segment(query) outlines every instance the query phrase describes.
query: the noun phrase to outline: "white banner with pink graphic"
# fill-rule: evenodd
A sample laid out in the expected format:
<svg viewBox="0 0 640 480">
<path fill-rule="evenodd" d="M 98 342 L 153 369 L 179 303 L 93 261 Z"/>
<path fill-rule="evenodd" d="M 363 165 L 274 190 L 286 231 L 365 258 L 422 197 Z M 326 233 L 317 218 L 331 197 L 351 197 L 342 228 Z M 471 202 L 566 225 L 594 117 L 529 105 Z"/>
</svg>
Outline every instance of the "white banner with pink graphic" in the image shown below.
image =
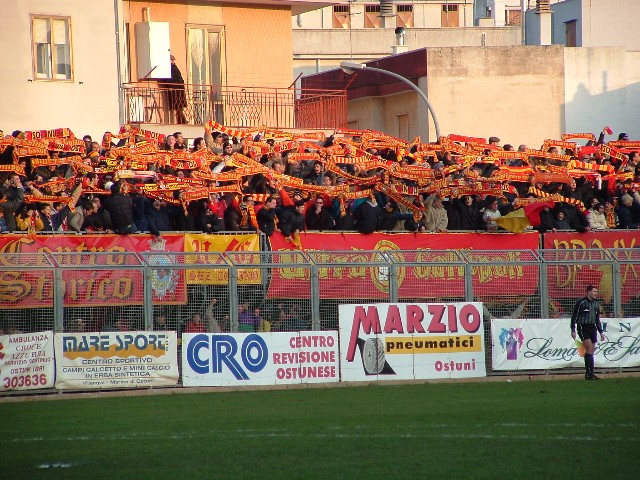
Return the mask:
<svg viewBox="0 0 640 480">
<path fill-rule="evenodd" d="M 534 370 L 584 366 L 583 351 L 580 347 L 579 342 L 575 342 L 570 335 L 570 318 L 559 319 L 492 319 L 491 324 L 492 364 L 493 370 Z M 610 318 L 602 320 L 605 340 L 597 343 L 595 353 L 595 365 L 600 368 L 621 367 L 631 367 L 640 365 L 640 318 Z"/>
</svg>

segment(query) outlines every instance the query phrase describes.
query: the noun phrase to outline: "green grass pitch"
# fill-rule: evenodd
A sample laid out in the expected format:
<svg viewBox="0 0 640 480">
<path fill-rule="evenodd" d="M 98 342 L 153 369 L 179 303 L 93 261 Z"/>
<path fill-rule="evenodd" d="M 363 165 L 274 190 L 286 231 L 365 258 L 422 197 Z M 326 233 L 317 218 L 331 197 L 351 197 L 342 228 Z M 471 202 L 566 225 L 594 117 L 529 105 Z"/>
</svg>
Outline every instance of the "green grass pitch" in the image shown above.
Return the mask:
<svg viewBox="0 0 640 480">
<path fill-rule="evenodd" d="M 264 390 L 109 397 L 93 396 L 87 398 L 0 403 L 0 417 L 3 425 L 0 437 L 0 479 L 152 479 L 457 479 L 638 479 L 640 468 L 640 378 L 611 378 L 595 382 L 573 379 L 550 381 L 505 381 L 370 385 L 353 387 Z"/>
</svg>

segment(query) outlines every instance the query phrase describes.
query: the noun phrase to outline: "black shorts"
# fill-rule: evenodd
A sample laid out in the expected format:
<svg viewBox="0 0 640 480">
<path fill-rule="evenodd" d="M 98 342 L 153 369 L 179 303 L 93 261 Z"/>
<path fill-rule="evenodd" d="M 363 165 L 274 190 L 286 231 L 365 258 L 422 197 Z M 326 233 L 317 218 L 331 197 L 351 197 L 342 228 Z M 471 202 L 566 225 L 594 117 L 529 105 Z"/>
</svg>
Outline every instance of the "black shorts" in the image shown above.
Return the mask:
<svg viewBox="0 0 640 480">
<path fill-rule="evenodd" d="M 598 339 L 598 332 L 597 328 L 595 324 L 577 324 L 577 333 L 582 342 L 587 339 L 592 341 L 591 342 L 595 344 Z"/>
</svg>

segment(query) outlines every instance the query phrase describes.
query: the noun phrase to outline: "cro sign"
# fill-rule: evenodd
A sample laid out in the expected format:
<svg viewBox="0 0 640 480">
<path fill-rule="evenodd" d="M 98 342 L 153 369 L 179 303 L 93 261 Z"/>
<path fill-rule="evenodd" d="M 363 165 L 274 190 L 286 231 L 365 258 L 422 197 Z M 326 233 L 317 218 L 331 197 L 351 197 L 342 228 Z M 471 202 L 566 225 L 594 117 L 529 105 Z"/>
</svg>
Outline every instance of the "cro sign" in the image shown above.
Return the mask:
<svg viewBox="0 0 640 480">
<path fill-rule="evenodd" d="M 195 336 L 188 341 L 186 352 L 186 361 L 193 372 L 200 375 L 213 374 L 219 374 L 227 370 L 238 380 L 250 380 L 247 372 L 254 373 L 260 372 L 266 364 L 268 359 L 268 348 L 261 335 L 251 334 L 245 337 L 239 346 L 238 339 L 231 335 L 212 335 L 200 334 Z"/>
<path fill-rule="evenodd" d="M 182 344 L 183 386 L 227 386 L 333 382 L 337 382 L 339 373 L 338 336 L 336 331 L 323 331 L 321 332 L 288 332 L 213 334 L 183 334 Z"/>
</svg>

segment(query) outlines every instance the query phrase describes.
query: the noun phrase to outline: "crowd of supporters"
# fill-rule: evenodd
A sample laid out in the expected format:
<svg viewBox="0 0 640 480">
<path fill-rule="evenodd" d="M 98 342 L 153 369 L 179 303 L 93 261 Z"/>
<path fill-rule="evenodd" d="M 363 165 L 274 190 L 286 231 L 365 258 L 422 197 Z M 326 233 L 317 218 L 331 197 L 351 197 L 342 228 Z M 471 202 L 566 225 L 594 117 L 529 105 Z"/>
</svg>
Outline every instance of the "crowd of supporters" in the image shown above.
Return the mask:
<svg viewBox="0 0 640 480">
<path fill-rule="evenodd" d="M 280 231 L 291 242 L 303 230 L 324 231 L 334 230 L 366 232 L 399 230 L 425 232 L 500 230 L 507 227 L 499 219 L 518 208 L 539 205 L 533 224 L 539 231 L 556 230 L 588 231 L 615 228 L 637 228 L 640 224 L 640 145 L 621 133 L 615 141 L 604 142 L 611 131 L 605 128 L 597 138 L 592 134 L 567 134 L 560 140 L 546 140 L 539 150 L 522 145 L 516 149 L 494 137 L 486 139 L 451 135 L 442 138 L 436 143 L 408 142 L 374 131 L 339 130 L 329 137 L 317 133 L 295 134 L 267 129 L 233 130 L 212 122 L 204 126 L 204 135 L 188 142 L 179 131 L 167 136 L 126 125 L 116 134 L 107 132 L 99 143 L 87 135 L 80 141 L 67 128 L 48 131 L 16 131 L 0 138 L 0 230 L 4 232 L 102 232 L 124 234 L 147 232 L 157 236 L 166 231 L 259 231 L 268 236 Z"/>
</svg>

